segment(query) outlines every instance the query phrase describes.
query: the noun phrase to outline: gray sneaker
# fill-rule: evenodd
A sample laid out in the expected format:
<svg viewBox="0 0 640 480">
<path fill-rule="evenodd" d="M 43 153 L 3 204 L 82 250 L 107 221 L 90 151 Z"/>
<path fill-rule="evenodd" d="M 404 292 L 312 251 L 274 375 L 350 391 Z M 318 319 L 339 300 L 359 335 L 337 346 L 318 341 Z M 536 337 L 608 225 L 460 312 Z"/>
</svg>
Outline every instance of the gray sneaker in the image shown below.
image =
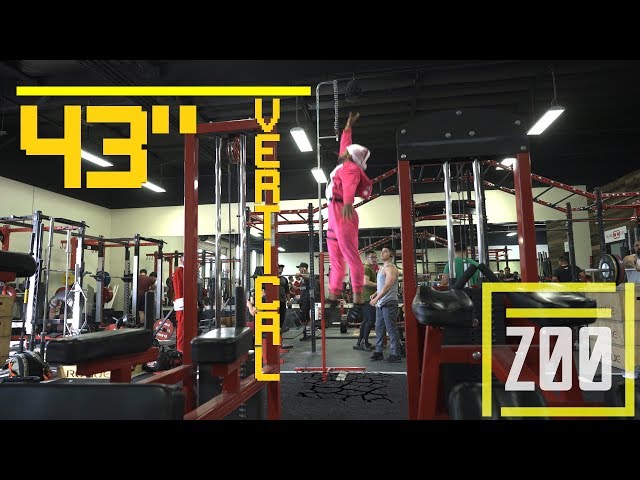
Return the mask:
<svg viewBox="0 0 640 480">
<path fill-rule="evenodd" d="M 386 362 L 400 362 L 402 361 L 402 357 L 398 355 L 391 355 L 387 358 L 383 360 Z"/>
</svg>

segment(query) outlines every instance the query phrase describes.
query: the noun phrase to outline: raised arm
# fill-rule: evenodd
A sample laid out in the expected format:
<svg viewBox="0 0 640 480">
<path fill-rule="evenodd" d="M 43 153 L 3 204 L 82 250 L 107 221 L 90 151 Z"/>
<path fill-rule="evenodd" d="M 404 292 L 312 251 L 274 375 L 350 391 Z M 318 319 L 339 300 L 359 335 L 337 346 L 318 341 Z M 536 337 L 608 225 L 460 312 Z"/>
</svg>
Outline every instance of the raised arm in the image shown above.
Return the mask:
<svg viewBox="0 0 640 480">
<path fill-rule="evenodd" d="M 346 152 L 346 147 L 352 144 L 352 125 L 356 122 L 360 115 L 358 112 L 354 115 L 350 112 L 344 129 L 341 136 L 340 149 L 339 157 L 342 157 Z"/>
</svg>

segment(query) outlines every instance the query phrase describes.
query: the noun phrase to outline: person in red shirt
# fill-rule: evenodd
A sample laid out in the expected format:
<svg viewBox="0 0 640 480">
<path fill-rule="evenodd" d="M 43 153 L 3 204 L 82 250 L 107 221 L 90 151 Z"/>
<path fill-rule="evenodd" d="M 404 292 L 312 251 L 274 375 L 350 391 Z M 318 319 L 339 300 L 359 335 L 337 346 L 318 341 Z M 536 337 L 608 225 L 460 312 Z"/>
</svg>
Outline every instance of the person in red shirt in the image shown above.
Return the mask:
<svg viewBox="0 0 640 480">
<path fill-rule="evenodd" d="M 333 319 L 339 318 L 338 297 L 342 293 L 345 274 L 345 260 L 349 267 L 352 283 L 354 307 L 349 310 L 346 322 L 354 322 L 362 316 L 362 309 L 365 301 L 363 297 L 364 269 L 358 249 L 359 243 L 359 219 L 353 205 L 355 195 L 368 200 L 372 190 L 372 182 L 365 173 L 370 153 L 368 148 L 352 143 L 352 127 L 359 117 L 359 113 L 350 113 L 341 137 L 338 165 L 330 174 L 330 180 L 326 189 L 326 196 L 328 203 L 328 218 L 327 245 L 330 259 L 329 302 L 327 313 Z"/>
<path fill-rule="evenodd" d="M 180 353 L 184 354 L 184 256 L 179 257 L 179 266 L 174 271 L 172 277 L 172 281 L 174 297 L 174 309 L 176 316 L 176 348 Z"/>
</svg>

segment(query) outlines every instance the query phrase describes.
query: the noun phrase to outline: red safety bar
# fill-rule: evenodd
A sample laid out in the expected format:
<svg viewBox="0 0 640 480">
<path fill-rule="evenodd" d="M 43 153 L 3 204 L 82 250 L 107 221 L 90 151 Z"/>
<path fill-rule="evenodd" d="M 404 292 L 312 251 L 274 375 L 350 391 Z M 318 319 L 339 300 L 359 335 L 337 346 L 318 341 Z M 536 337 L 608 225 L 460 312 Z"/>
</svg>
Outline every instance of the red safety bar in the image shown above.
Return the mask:
<svg viewBox="0 0 640 480">
<path fill-rule="evenodd" d="M 322 372 L 322 377 L 325 383 L 329 372 L 338 371 L 365 371 L 366 367 L 350 367 L 346 366 L 338 367 L 328 367 L 326 360 L 326 337 L 325 314 L 325 307 L 324 268 L 324 264 L 329 261 L 326 252 L 319 252 L 319 259 L 320 296 L 321 328 L 321 339 L 322 361 L 322 367 L 297 367 L 295 370 L 299 372 Z M 313 325 L 311 328 L 315 328 Z"/>
<path fill-rule="evenodd" d="M 110 383 L 130 383 L 132 368 L 137 365 L 144 364 L 157 360 L 159 355 L 159 349 L 155 347 L 151 347 L 145 352 L 119 356 L 103 359 L 94 360 L 78 364 L 76 372 L 78 376 L 89 376 L 103 372 L 110 371 Z"/>
</svg>

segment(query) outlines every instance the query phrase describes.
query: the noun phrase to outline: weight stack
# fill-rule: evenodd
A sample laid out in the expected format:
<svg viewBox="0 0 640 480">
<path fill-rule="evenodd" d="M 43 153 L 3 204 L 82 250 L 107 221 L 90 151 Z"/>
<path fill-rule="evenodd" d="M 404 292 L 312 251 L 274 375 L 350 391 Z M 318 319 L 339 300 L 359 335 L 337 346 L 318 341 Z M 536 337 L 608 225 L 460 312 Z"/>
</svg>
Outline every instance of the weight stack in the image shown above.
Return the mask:
<svg viewBox="0 0 640 480">
<path fill-rule="evenodd" d="M 478 351 L 481 351 L 482 339 L 482 288 L 464 288 L 465 293 L 472 299 L 474 316 L 478 321 L 478 326 L 467 328 L 443 328 L 443 345 L 478 345 Z M 459 383 L 468 382 L 481 383 L 481 365 L 459 364 L 442 364 L 441 369 L 441 377 L 445 403 L 452 389 Z M 492 345 L 505 344 L 506 335 L 505 318 L 504 293 L 493 294 L 492 303 Z"/>
<path fill-rule="evenodd" d="M 266 389 L 262 388 L 257 394 L 250 398 L 247 402 L 242 404 L 230 414 L 223 419 L 226 420 L 264 420 L 266 417 Z M 220 377 L 215 377 L 211 375 L 209 365 L 200 365 L 199 369 L 197 398 L 199 406 L 205 403 L 222 392 L 222 383 Z M 255 358 L 255 351 L 249 351 L 249 359 L 242 365 L 240 374 L 242 380 L 254 374 Z"/>
</svg>

